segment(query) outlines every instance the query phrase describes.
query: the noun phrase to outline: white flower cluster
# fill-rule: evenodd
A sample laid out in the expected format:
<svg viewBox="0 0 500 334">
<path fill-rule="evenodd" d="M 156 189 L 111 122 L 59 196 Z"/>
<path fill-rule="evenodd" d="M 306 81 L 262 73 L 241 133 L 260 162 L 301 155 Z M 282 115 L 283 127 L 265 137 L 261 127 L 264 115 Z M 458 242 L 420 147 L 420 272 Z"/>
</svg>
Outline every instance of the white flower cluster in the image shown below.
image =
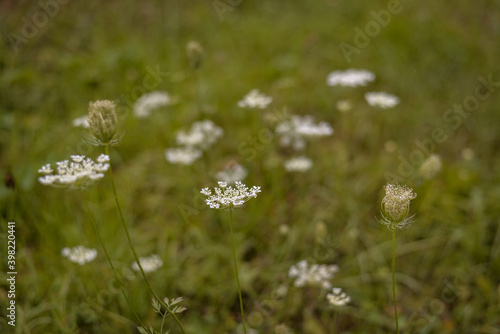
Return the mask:
<svg viewBox="0 0 500 334">
<path fill-rule="evenodd" d="M 312 160 L 304 156 L 297 156 L 299 157 L 294 157 L 285 161 L 284 162 L 284 166 L 287 171 L 292 172 L 304 172 L 312 167 L 313 163 Z"/>
<path fill-rule="evenodd" d="M 424 179 L 428 180 L 434 178 L 442 169 L 442 161 L 439 155 L 433 154 L 431 154 L 422 164 L 419 168 L 418 172 L 420 176 Z"/>
<path fill-rule="evenodd" d="M 237 163 L 236 163 L 229 166 L 224 169 L 216 173 L 216 178 L 221 181 L 225 182 L 229 184 L 233 184 L 237 181 L 242 181 L 248 174 L 248 172 L 244 167 Z"/>
<path fill-rule="evenodd" d="M 202 120 L 204 121 L 195 122 L 189 131 L 178 131 L 176 135 L 176 142 L 183 147 L 177 148 L 170 148 L 165 151 L 165 156 L 168 161 L 173 164 L 191 165 L 191 164 L 202 156 L 202 151 L 207 149 L 215 143 L 224 134 L 223 129 L 219 127 L 209 120 Z"/>
<path fill-rule="evenodd" d="M 373 82 L 375 80 L 375 76 L 372 72 L 365 70 L 352 69 L 348 69 L 343 71 L 339 70 L 331 72 L 327 78 L 327 86 L 344 86 L 349 87 L 366 86 L 369 82 Z"/>
<path fill-rule="evenodd" d="M 109 155 L 102 154 L 96 159 L 97 163 L 93 161 L 93 160 L 82 155 L 71 155 L 71 162 L 67 160 L 57 162 L 57 174 L 51 174 L 54 172 L 50 164 L 45 165 L 40 168 L 38 172 L 46 175 L 39 177 L 39 182 L 43 184 L 58 187 L 66 187 L 82 189 L 89 186 L 98 180 L 104 177 L 104 173 L 109 169 Z"/>
<path fill-rule="evenodd" d="M 152 255 L 148 257 L 140 257 L 139 260 L 142 267 L 145 273 L 153 272 L 157 270 L 159 268 L 163 266 L 163 262 L 159 256 L 155 254 Z M 131 265 L 132 270 L 137 271 L 141 270 L 140 269 L 137 263 L 137 262 L 134 261 Z"/>
<path fill-rule="evenodd" d="M 264 94 L 260 93 L 257 89 L 252 89 L 242 100 L 238 101 L 237 105 L 242 108 L 248 108 L 263 109 L 267 107 L 272 101 L 272 97 L 267 96 Z"/>
<path fill-rule="evenodd" d="M 333 129 L 328 122 L 321 122 L 317 124 L 314 123 L 314 119 L 311 115 L 301 116 L 294 115 L 289 119 L 285 120 L 278 124 L 275 130 L 280 136 L 280 142 L 282 146 L 291 146 L 296 150 L 300 150 L 304 148 L 306 143 L 305 138 L 328 136 L 333 134 Z"/>
<path fill-rule="evenodd" d="M 391 108 L 395 106 L 400 102 L 399 98 L 393 95 L 383 92 L 369 92 L 365 94 L 365 98 L 369 105 L 385 109 L 387 108 Z"/>
<path fill-rule="evenodd" d="M 156 91 L 152 91 L 152 92 L 144 94 L 135 102 L 134 109 L 134 115 L 139 118 L 143 118 L 151 116 L 151 111 L 158 108 L 162 106 L 170 105 L 173 101 L 167 92 Z"/>
<path fill-rule="evenodd" d="M 341 288 L 332 288 L 332 293 L 328 293 L 327 295 L 327 299 L 330 304 L 337 307 L 344 306 L 349 302 L 350 302 L 350 297 L 344 292 L 343 292 Z"/>
<path fill-rule="evenodd" d="M 219 187 L 214 187 L 215 195 L 212 195 L 212 191 L 208 187 L 203 189 L 199 192 L 209 197 L 206 201 L 207 205 L 211 208 L 218 209 L 232 209 L 240 207 L 250 199 L 252 198 L 256 198 L 258 193 L 261 192 L 260 186 L 254 186 L 250 189 L 241 182 L 237 181 L 234 189 L 232 186 L 228 186 L 226 182 L 218 181 Z"/>
<path fill-rule="evenodd" d="M 307 285 L 312 286 L 318 286 L 327 290 L 332 288 L 330 281 L 338 270 L 338 266 L 334 265 L 324 265 L 312 264 L 310 267 L 306 260 L 303 260 L 289 269 L 289 278 L 295 278 L 294 286 L 298 287 L 302 287 Z"/>
<path fill-rule="evenodd" d="M 90 249 L 83 246 L 75 246 L 77 247 L 69 248 L 63 248 L 61 254 L 62 252 L 62 256 L 67 258 L 72 262 L 77 263 L 80 265 L 93 261 L 96 257 L 98 252 L 94 249 Z"/>
<path fill-rule="evenodd" d="M 88 115 L 84 115 L 84 116 L 79 117 L 73 120 L 72 123 L 74 127 L 78 127 L 89 128 L 88 117 Z"/>
</svg>

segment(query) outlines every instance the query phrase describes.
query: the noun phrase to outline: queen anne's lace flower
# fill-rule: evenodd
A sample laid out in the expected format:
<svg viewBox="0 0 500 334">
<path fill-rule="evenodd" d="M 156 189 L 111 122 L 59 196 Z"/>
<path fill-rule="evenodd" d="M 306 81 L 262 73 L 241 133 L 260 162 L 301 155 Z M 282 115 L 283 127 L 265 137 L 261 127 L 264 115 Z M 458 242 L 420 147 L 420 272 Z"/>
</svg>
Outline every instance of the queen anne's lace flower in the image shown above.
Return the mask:
<svg viewBox="0 0 500 334">
<path fill-rule="evenodd" d="M 89 128 L 88 117 L 88 115 L 84 115 L 84 116 L 79 117 L 73 120 L 72 123 L 74 127 L 78 127 Z"/>
<path fill-rule="evenodd" d="M 134 109 L 134 115 L 139 118 L 144 118 L 150 116 L 152 110 L 156 109 L 162 106 L 170 105 L 173 101 L 167 92 L 156 91 L 152 91 L 152 92 L 144 94 L 135 102 Z"/>
<path fill-rule="evenodd" d="M 97 158 L 97 163 L 93 161 L 93 160 L 82 155 L 71 155 L 71 161 L 65 160 L 56 163 L 57 167 L 57 173 L 54 175 L 50 164 L 42 166 L 38 171 L 38 172 L 46 175 L 39 177 L 39 182 L 43 184 L 58 187 L 66 187 L 80 189 L 86 188 L 94 183 L 98 180 L 104 177 L 104 173 L 109 169 L 109 156 L 102 154 Z"/>
<path fill-rule="evenodd" d="M 80 265 L 93 261 L 96 257 L 98 252 L 94 249 L 90 249 L 83 246 L 75 246 L 77 247 L 69 248 L 63 248 L 62 252 L 62 256 L 67 258 L 72 262 L 77 263 Z"/>
<path fill-rule="evenodd" d="M 385 109 L 387 108 L 391 108 L 398 104 L 399 104 L 399 98 L 393 95 L 383 92 L 369 92 L 365 94 L 365 98 L 369 105 Z"/>
<path fill-rule="evenodd" d="M 159 256 L 155 254 L 152 255 L 148 257 L 140 257 L 139 260 L 142 267 L 145 273 L 153 272 L 155 271 L 162 266 L 163 266 L 163 262 Z M 131 268 L 135 271 L 139 271 L 140 269 L 137 263 L 135 261 L 131 264 Z"/>
<path fill-rule="evenodd" d="M 223 170 L 216 173 L 216 176 L 218 180 L 231 184 L 235 183 L 237 181 L 241 181 L 248 175 L 248 171 L 242 166 L 239 164 L 235 163 L 230 166 L 227 167 Z"/>
<path fill-rule="evenodd" d="M 250 189 L 238 180 L 235 184 L 235 187 L 227 186 L 226 182 L 218 181 L 219 187 L 215 187 L 214 190 L 215 194 L 212 196 L 212 191 L 208 188 L 203 188 L 200 192 L 204 195 L 209 196 L 206 200 L 207 205 L 211 208 L 218 209 L 232 209 L 240 207 L 250 199 L 257 197 L 257 194 L 262 191 L 259 186 L 254 186 Z"/>
<path fill-rule="evenodd" d="M 343 292 L 341 288 L 332 288 L 332 293 L 328 293 L 327 295 L 327 299 L 331 305 L 339 307 L 341 306 L 345 306 L 349 301 L 350 303 L 350 297 L 344 292 Z"/>
<path fill-rule="evenodd" d="M 328 136 L 333 134 L 333 129 L 328 122 L 324 122 L 314 123 L 313 117 L 309 115 L 303 116 L 298 116 L 294 115 L 289 119 L 285 120 L 278 124 L 275 130 L 280 136 L 280 142 L 282 146 L 291 146 L 296 150 L 302 150 L 305 146 L 305 138 L 321 137 Z"/>
<path fill-rule="evenodd" d="M 366 86 L 370 82 L 375 81 L 375 76 L 372 72 L 365 70 L 352 69 L 348 69 L 343 71 L 341 70 L 334 71 L 329 74 L 327 78 L 327 86 L 345 86 L 349 87 Z"/>
<path fill-rule="evenodd" d="M 312 167 L 313 163 L 312 160 L 304 156 L 298 156 L 300 157 L 295 157 L 285 161 L 284 164 L 285 169 L 290 172 L 304 172 Z"/>
<path fill-rule="evenodd" d="M 202 152 L 196 149 L 189 147 L 183 148 L 170 148 L 165 151 L 166 160 L 173 164 L 190 165 L 202 156 Z"/>
<path fill-rule="evenodd" d="M 407 187 L 396 184 L 386 184 L 385 189 L 386 195 L 383 199 L 381 205 L 382 218 L 379 222 L 391 229 L 391 230 L 400 229 L 404 229 L 410 226 L 413 221 L 413 216 L 407 218 L 410 206 L 410 201 L 414 199 L 417 196 L 412 189 Z"/>
<path fill-rule="evenodd" d="M 314 264 L 310 266 L 305 259 L 289 269 L 289 278 L 295 278 L 294 286 L 298 287 L 302 287 L 307 285 L 312 286 L 318 286 L 325 289 L 331 289 L 332 287 L 330 281 L 338 270 L 338 266 L 334 265 L 322 265 Z"/>
<path fill-rule="evenodd" d="M 194 122 L 189 132 L 181 131 L 177 132 L 176 140 L 177 144 L 186 146 L 187 147 L 192 147 L 204 150 L 208 148 L 216 142 L 224 133 L 222 129 L 209 120 L 202 120 L 204 121 Z"/>
<path fill-rule="evenodd" d="M 272 97 L 267 96 L 264 94 L 260 93 L 257 89 L 252 89 L 242 100 L 238 101 L 237 105 L 242 108 L 248 108 L 263 109 L 267 107 L 272 101 Z"/>
</svg>

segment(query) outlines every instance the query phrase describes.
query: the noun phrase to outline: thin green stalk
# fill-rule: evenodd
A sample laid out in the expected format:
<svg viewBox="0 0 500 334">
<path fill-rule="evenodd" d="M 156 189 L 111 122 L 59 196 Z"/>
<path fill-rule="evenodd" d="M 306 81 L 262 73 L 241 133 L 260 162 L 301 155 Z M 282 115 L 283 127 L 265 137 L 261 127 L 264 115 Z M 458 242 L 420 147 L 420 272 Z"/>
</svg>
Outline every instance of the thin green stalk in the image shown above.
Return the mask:
<svg viewBox="0 0 500 334">
<path fill-rule="evenodd" d="M 167 311 L 175 320 L 180 328 L 182 333 L 185 334 L 185 331 L 181 323 L 178 318 L 169 308 L 163 301 L 163 300 L 159 298 L 152 288 L 150 283 L 144 271 L 138 256 L 133 245 L 128 228 L 125 221 L 119 202 L 115 184 L 111 164 L 110 165 L 109 169 L 111 181 L 116 204 L 122 224 L 126 233 L 127 239 L 134 256 L 142 275 L 143 276 L 148 287 L 151 293 L 158 301 Z M 109 147 L 105 145 L 105 152 L 109 157 Z"/>
<path fill-rule="evenodd" d="M 397 333 L 399 334 L 399 326 L 398 322 L 397 305 L 396 299 L 395 278 L 395 231 L 393 228 L 392 245 L 392 286 L 393 290 L 394 306 L 395 317 L 396 323 Z"/>
<path fill-rule="evenodd" d="M 234 263 L 235 272 L 238 289 L 239 299 L 240 303 L 240 307 L 242 316 L 242 320 L 244 331 L 245 334 L 247 333 L 246 328 L 244 313 L 242 298 L 241 290 L 240 285 L 238 272 L 236 256 L 235 247 L 234 236 L 233 232 L 232 211 L 230 211 L 230 225 L 232 244 L 232 248 Z"/>
<path fill-rule="evenodd" d="M 330 333 L 333 334 L 334 334 L 337 321 L 337 318 L 338 312 L 337 308 L 335 308 L 333 320 Z"/>
<path fill-rule="evenodd" d="M 100 244 L 103 250 L 111 268 L 114 276 L 120 285 L 121 292 L 122 292 L 128 304 L 132 310 L 135 316 L 141 325 L 144 329 L 145 327 L 140 318 L 137 314 L 135 309 L 132 305 L 125 291 L 123 283 L 120 279 L 116 270 L 112 262 L 98 229 L 92 214 L 88 205 L 88 203 L 81 190 L 80 193 L 90 218 L 91 224 L 98 238 Z"/>
</svg>

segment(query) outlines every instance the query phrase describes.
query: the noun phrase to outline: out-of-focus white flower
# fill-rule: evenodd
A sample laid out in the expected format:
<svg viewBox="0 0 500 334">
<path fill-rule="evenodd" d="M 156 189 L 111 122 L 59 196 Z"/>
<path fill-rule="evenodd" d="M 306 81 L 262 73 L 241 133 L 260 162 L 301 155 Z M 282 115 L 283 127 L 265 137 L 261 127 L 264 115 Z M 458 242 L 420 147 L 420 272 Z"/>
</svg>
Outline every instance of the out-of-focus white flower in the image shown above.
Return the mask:
<svg viewBox="0 0 500 334">
<path fill-rule="evenodd" d="M 89 128 L 88 117 L 88 115 L 84 115 L 84 116 L 79 117 L 73 120 L 72 123 L 74 127 L 78 127 Z"/>
<path fill-rule="evenodd" d="M 69 248 L 63 248 L 62 252 L 62 256 L 67 258 L 72 262 L 77 263 L 80 265 L 93 261 L 96 257 L 98 252 L 94 249 L 90 249 L 83 246 L 75 246 L 77 247 Z"/>
<path fill-rule="evenodd" d="M 395 106 L 400 102 L 399 98 L 393 95 L 383 92 L 369 92 L 365 94 L 365 98 L 369 105 L 385 109 L 387 108 L 391 108 Z"/>
<path fill-rule="evenodd" d="M 134 109 L 134 115 L 139 118 L 144 118 L 150 116 L 152 110 L 156 109 L 162 106 L 170 105 L 173 101 L 167 92 L 157 91 L 152 91 L 152 92 L 144 94 L 135 102 Z"/>
<path fill-rule="evenodd" d="M 267 96 L 264 94 L 260 93 L 257 89 L 252 89 L 242 100 L 238 101 L 237 105 L 242 108 L 250 108 L 263 109 L 267 107 L 272 101 L 272 97 Z"/>
<path fill-rule="evenodd" d="M 285 161 L 284 164 L 285 169 L 290 172 L 304 172 L 312 167 L 313 163 L 312 160 L 304 156 L 300 156 L 298 157 L 294 157 L 290 159 Z"/>
<path fill-rule="evenodd" d="M 332 293 L 328 293 L 326 297 L 328 301 L 331 305 L 339 307 L 344 306 L 349 302 L 350 302 L 350 297 L 344 292 L 343 292 L 341 288 L 332 288 Z"/>
<path fill-rule="evenodd" d="M 464 160 L 468 160 L 468 161 L 473 159 L 474 157 L 474 151 L 470 148 L 464 148 L 461 152 L 462 157 Z"/>
<path fill-rule="evenodd" d="M 441 171 L 442 167 L 442 162 L 440 156 L 439 156 L 435 154 L 431 154 L 423 163 L 419 168 L 418 172 L 420 176 L 424 179 L 428 180 L 433 178 Z"/>
<path fill-rule="evenodd" d="M 336 108 L 341 112 L 346 112 L 352 109 L 352 103 L 348 100 L 338 100 L 336 104 Z"/>
<path fill-rule="evenodd" d="M 109 169 L 109 156 L 102 154 L 97 158 L 97 164 L 93 160 L 82 155 L 71 155 L 71 162 L 67 160 L 57 162 L 57 174 L 51 174 L 53 171 L 50 164 L 42 166 L 38 171 L 38 172 L 46 175 L 39 177 L 39 182 L 43 184 L 58 187 L 66 187 L 78 189 L 82 189 L 87 187 L 104 177 L 104 173 Z"/>
<path fill-rule="evenodd" d="M 275 132 L 280 135 L 280 142 L 282 146 L 291 146 L 296 150 L 301 150 L 306 146 L 305 138 L 328 136 L 333 134 L 333 129 L 328 122 L 324 122 L 314 123 L 314 119 L 311 115 L 301 116 L 294 115 L 289 119 L 283 121 L 277 125 Z"/>
<path fill-rule="evenodd" d="M 330 73 L 327 78 L 327 86 L 345 86 L 349 87 L 366 86 L 369 82 L 373 82 L 375 80 L 375 76 L 372 72 L 365 70 L 351 69 L 343 70 L 337 70 Z"/>
<path fill-rule="evenodd" d="M 167 161 L 173 164 L 190 165 L 202 156 L 202 152 L 196 149 L 189 147 L 184 147 L 182 148 L 170 148 L 165 151 L 165 156 Z"/>
<path fill-rule="evenodd" d="M 204 195 L 209 197 L 206 200 L 207 205 L 211 208 L 218 209 L 232 209 L 240 207 L 250 199 L 257 197 L 257 194 L 262 191 L 259 186 L 254 186 L 250 189 L 245 185 L 239 181 L 235 182 L 235 187 L 228 186 L 226 182 L 218 181 L 219 187 L 215 187 L 214 190 L 215 194 L 212 196 L 212 191 L 208 188 L 203 188 L 200 192 Z"/>
<path fill-rule="evenodd" d="M 139 260 L 142 267 L 145 273 L 153 272 L 155 271 L 163 265 L 163 263 L 161 259 L 158 255 L 154 254 L 148 257 L 140 257 Z M 132 270 L 137 271 L 141 270 L 140 269 L 137 263 L 137 262 L 134 261 L 131 265 Z"/>
<path fill-rule="evenodd" d="M 224 134 L 223 129 L 219 127 L 209 120 L 202 120 L 204 121 L 194 122 L 189 132 L 181 131 L 177 132 L 176 139 L 177 144 L 196 148 L 203 150 L 207 149 L 217 141 Z"/>
<path fill-rule="evenodd" d="M 295 278 L 294 286 L 298 287 L 302 287 L 307 285 L 312 286 L 318 286 L 327 290 L 332 288 L 330 281 L 338 270 L 338 266 L 334 265 L 322 265 L 314 264 L 310 266 L 305 259 L 289 269 L 289 278 Z"/>
<path fill-rule="evenodd" d="M 231 184 L 235 183 L 237 181 L 241 181 L 248 175 L 248 171 L 242 166 L 239 164 L 235 163 L 216 173 L 216 176 L 219 181 L 222 181 Z"/>
</svg>

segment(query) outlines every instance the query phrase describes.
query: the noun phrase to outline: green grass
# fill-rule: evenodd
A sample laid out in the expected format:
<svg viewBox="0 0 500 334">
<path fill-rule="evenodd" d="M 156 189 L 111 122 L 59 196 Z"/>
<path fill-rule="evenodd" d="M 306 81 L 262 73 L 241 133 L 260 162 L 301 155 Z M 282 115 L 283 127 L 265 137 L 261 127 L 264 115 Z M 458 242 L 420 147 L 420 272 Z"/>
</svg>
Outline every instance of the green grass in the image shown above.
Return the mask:
<svg viewBox="0 0 500 334">
<path fill-rule="evenodd" d="M 329 333 L 333 312 L 317 289 L 296 289 L 287 277 L 289 267 L 306 258 L 321 264 L 337 264 L 341 269 L 332 282 L 351 296 L 351 303 L 338 314 L 338 333 L 395 333 L 391 278 L 391 232 L 377 222 L 387 172 L 397 173 L 400 155 L 406 159 L 417 148 L 415 141 L 428 139 L 436 126 L 448 129 L 442 114 L 475 92 L 478 76 L 500 78 L 498 57 L 500 25 L 495 16 L 500 7 L 495 1 L 469 2 L 402 1 L 403 10 L 348 64 L 339 49 L 340 42 L 353 43 L 356 25 L 362 29 L 371 20 L 370 11 L 386 9 L 388 1 L 242 2 L 220 20 L 211 1 L 173 1 L 142 3 L 127 1 L 70 1 L 15 53 L 7 34 L 21 32 L 24 17 L 30 18 L 39 8 L 35 1 L 5 1 L 0 4 L 2 39 L 0 43 L 0 177 L 14 179 L 16 188 L 0 183 L 2 273 L 0 277 L 0 332 L 15 333 L 136 333 L 134 316 L 120 292 L 107 286 L 114 278 L 95 236 L 78 192 L 45 187 L 37 182 L 39 166 L 79 153 L 95 157 L 102 152 L 80 142 L 86 131 L 71 127 L 71 120 L 86 113 L 89 101 L 108 99 L 118 101 L 126 135 L 111 153 L 118 193 L 138 256 L 160 255 L 165 265 L 148 276 L 159 295 L 173 298 L 181 295 L 188 310 L 178 316 L 188 333 L 236 333 L 240 312 L 232 262 L 229 215 L 208 209 L 198 191 L 217 183 L 212 174 L 234 159 L 250 171 L 245 184 L 262 186 L 262 193 L 234 215 L 236 248 L 247 325 L 263 333 L 274 333 L 275 326 L 284 322 L 295 333 Z M 412 176 L 403 181 L 419 195 L 411 204 L 417 222 L 396 237 L 396 278 L 399 324 L 402 333 L 500 333 L 500 204 L 499 162 L 500 86 L 455 130 L 447 130 L 448 139 L 433 150 L 443 158 L 443 171 L 428 182 Z M 140 275 L 131 271 L 132 256 L 116 210 L 109 177 L 85 192 L 114 264 L 123 272 L 127 291 L 142 320 L 160 330 L 161 319 L 151 307 L 151 297 Z M 290 114 L 311 115 L 334 126 L 335 134 L 309 144 L 304 154 L 314 160 L 314 167 L 304 174 L 285 173 L 281 161 L 292 154 L 280 147 L 277 138 L 259 148 L 240 144 L 275 126 L 268 119 L 272 111 L 285 109 Z M 225 130 L 224 137 L 189 168 L 167 163 L 163 150 L 175 146 L 175 132 L 207 117 Z M 150 67 L 166 73 L 155 89 L 169 91 L 179 102 L 156 112 L 148 119 L 135 119 L 126 105 L 135 101 Z M 16 221 L 17 263 L 17 327 L 7 326 L 6 221 Z M 332 88 L 324 84 L 329 71 L 350 68 L 366 68 L 378 76 L 368 87 Z M 240 110 L 235 103 L 255 87 L 274 98 L 268 111 Z M 81 267 L 61 257 L 61 249 L 79 244 L 98 249 L 98 259 Z M 395 109 L 375 110 L 365 103 L 363 93 L 381 90 L 397 95 L 402 101 Z M 197 74 L 190 67 L 184 48 L 191 39 L 202 43 L 206 56 Z M 355 107 L 345 114 L 335 110 L 336 100 L 349 98 Z M 471 161 L 461 157 L 464 147 L 475 151 Z M 398 145 L 394 153 L 383 149 L 389 139 Z M 180 332 L 171 318 L 165 325 L 175 333 Z M 278 297 L 277 291 L 284 286 L 289 288 L 285 296 Z M 255 159 L 241 147 L 255 149 Z M 287 235 L 279 232 L 281 224 L 289 227 Z"/>
</svg>

